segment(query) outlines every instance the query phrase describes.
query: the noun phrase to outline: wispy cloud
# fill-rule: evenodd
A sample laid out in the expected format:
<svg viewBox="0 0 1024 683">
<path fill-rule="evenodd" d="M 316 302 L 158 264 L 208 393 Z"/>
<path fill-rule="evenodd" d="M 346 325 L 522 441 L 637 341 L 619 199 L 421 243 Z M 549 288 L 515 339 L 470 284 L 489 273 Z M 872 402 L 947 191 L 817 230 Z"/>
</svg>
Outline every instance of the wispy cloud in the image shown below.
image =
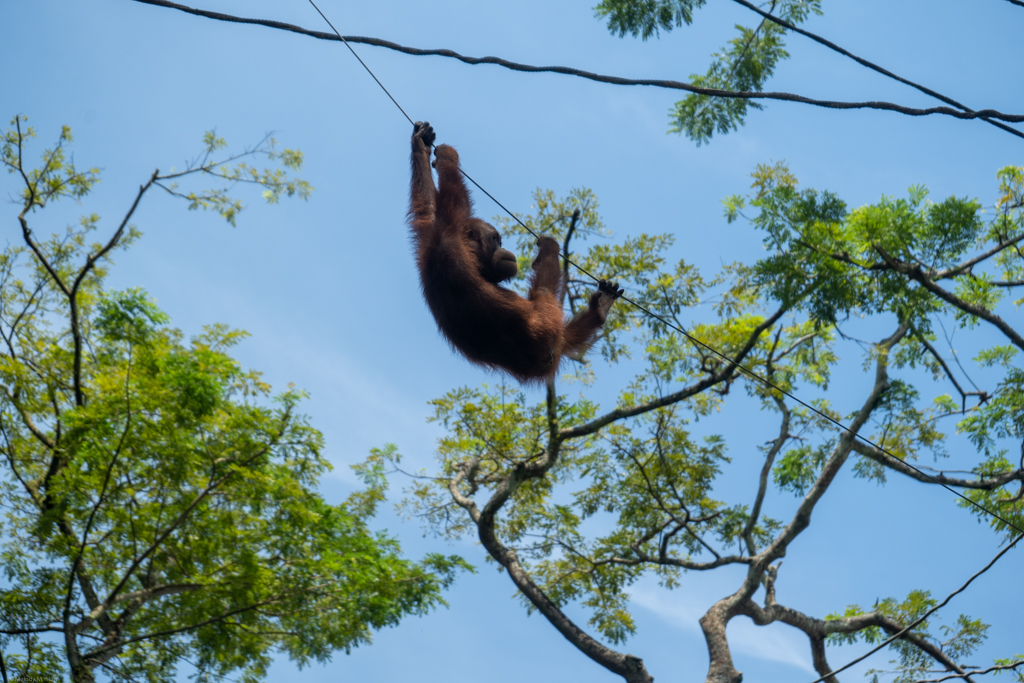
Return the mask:
<svg viewBox="0 0 1024 683">
<path fill-rule="evenodd" d="M 784 625 L 758 627 L 746 618 L 740 617 L 731 621 L 728 627 L 729 645 L 735 655 L 741 654 L 760 659 L 783 663 L 808 672 L 813 672 L 806 638 Z M 640 585 L 631 591 L 633 602 L 656 615 L 671 626 L 687 632 L 700 633 L 699 620 L 716 598 L 705 597 L 711 595 L 719 596 L 727 594 L 726 590 L 719 592 L 711 590 L 688 591 L 682 588 L 671 591 L 661 588 L 652 582 L 650 585 Z"/>
<path fill-rule="evenodd" d="M 259 353 L 267 357 L 286 353 L 289 358 L 288 373 L 298 387 L 309 392 L 311 398 L 301 408 L 310 415 L 312 425 L 324 433 L 327 447 L 326 454 L 336 468 L 329 476 L 339 478 L 351 484 L 357 482 L 348 465 L 362 459 L 372 447 L 379 447 L 390 442 L 398 445 L 410 469 L 416 470 L 430 465 L 434 446 L 438 437 L 438 428 L 426 422 L 430 410 L 425 401 L 413 398 L 401 387 L 395 386 L 388 377 L 363 362 L 359 362 L 337 348 L 325 351 L 320 343 L 294 335 L 282 335 L 267 339 L 252 339 L 246 343 L 260 345 Z M 284 389 L 275 383 L 275 390 Z"/>
</svg>

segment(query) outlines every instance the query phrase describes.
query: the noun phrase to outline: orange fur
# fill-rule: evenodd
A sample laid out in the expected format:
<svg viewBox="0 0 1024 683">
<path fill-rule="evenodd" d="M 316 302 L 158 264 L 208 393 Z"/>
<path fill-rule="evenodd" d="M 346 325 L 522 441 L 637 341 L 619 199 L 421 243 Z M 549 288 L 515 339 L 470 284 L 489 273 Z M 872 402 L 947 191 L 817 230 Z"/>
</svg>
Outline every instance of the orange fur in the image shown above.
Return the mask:
<svg viewBox="0 0 1024 683">
<path fill-rule="evenodd" d="M 618 296 L 595 291 L 587 310 L 566 323 L 561 304 L 563 281 L 557 243 L 550 237 L 539 238 L 539 254 L 533 263 L 528 298 L 524 298 L 486 276 L 507 252 L 492 246 L 487 245 L 485 237 L 497 234 L 491 226 L 473 216 L 469 195 L 461 175 L 457 151 L 444 144 L 436 150 L 437 189 L 430 169 L 430 145 L 434 135 L 428 124 L 418 124 L 412 140 L 412 178 L 409 216 L 424 297 L 445 339 L 473 363 L 506 372 L 522 382 L 551 381 L 564 355 L 577 355 L 593 342 L 604 321 L 610 301 L 601 306 L 600 296 Z"/>
</svg>

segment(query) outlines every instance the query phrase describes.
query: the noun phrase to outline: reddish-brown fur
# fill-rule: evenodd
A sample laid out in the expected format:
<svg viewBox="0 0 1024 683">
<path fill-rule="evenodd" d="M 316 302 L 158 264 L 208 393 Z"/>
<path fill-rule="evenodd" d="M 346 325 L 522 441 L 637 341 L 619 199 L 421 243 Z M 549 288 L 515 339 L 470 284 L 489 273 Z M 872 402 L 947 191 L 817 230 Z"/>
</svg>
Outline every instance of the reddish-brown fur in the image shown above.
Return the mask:
<svg viewBox="0 0 1024 683">
<path fill-rule="evenodd" d="M 604 282 L 591 296 L 588 308 L 567 323 L 561 306 L 563 282 L 557 241 L 545 236 L 538 239 L 539 253 L 532 267 L 528 299 L 499 285 L 517 273 L 513 254 L 500 248 L 500 237 L 492 226 L 472 216 L 471 201 L 459 169 L 459 156 L 452 147 L 443 144 L 436 149 L 437 189 L 431 172 L 430 149 L 435 137 L 428 123 L 416 123 L 412 140 L 412 170 L 410 220 L 424 296 L 443 336 L 473 363 L 504 371 L 523 382 L 552 379 L 563 356 L 581 354 L 594 340 L 612 303 L 621 293 L 613 283 Z"/>
</svg>

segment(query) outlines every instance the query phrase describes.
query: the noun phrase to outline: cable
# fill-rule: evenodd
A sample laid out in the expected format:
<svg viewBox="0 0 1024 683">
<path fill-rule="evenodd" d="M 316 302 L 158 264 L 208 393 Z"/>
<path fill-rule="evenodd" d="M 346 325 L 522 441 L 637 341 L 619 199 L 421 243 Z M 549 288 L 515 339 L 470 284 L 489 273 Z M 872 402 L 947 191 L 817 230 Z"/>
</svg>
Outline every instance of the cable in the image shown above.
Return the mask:
<svg viewBox="0 0 1024 683">
<path fill-rule="evenodd" d="M 931 615 L 949 603 L 952 598 L 966 590 L 977 578 L 989 570 L 1000 558 L 1017 544 L 1024 537 L 1022 533 L 993 557 L 991 561 L 969 578 L 965 583 L 908 625 L 872 649 L 842 666 L 816 679 L 810 683 L 820 683 L 833 677 L 837 674 L 849 668 L 872 655 L 906 634 L 912 629 L 922 623 Z M 966 674 L 977 674 L 982 672 L 971 671 Z"/>
<path fill-rule="evenodd" d="M 627 86 L 646 86 L 682 91 L 710 97 L 750 100 L 763 99 L 801 103 L 835 110 L 866 109 L 897 112 L 909 116 L 945 115 L 964 120 L 999 120 L 1014 123 L 1024 122 L 1024 115 L 1003 113 L 992 109 L 969 111 L 948 107 L 915 108 L 884 101 L 836 101 L 815 99 L 785 92 L 737 91 L 697 86 L 684 82 L 662 79 L 634 79 L 594 73 L 564 66 L 537 66 L 513 62 L 497 57 L 474 57 L 460 54 L 448 49 L 420 49 L 377 38 L 362 36 L 347 36 L 346 41 L 377 46 L 411 55 L 433 55 L 455 59 L 467 64 L 492 64 L 516 71 L 532 73 L 554 73 L 573 76 L 599 82 Z M 321 39 L 335 40 L 338 35 L 327 32 L 313 31 L 288 23 L 264 19 L 248 18 L 193 8 L 167 0 L 133 0 L 140 3 L 174 9 L 191 14 L 221 21 L 264 26 Z M 1008 126 L 999 127 L 1017 137 L 1024 138 L 1024 133 Z M 1013 0 L 1023 4 L 1024 0 Z"/>
<path fill-rule="evenodd" d="M 414 121 L 407 113 L 367 65 L 359 56 L 348 42 L 337 30 L 329 20 L 313 1 L 309 0 L 311 4 L 339 38 L 346 46 L 359 62 L 396 106 L 410 123 L 414 125 Z"/>
<path fill-rule="evenodd" d="M 682 328 L 624 295 L 619 297 L 639 310 L 681 334 L 690 341 L 700 346 L 734 366 L 738 370 L 752 378 L 781 393 L 805 408 L 856 438 L 904 464 L 916 472 L 944 488 L 975 507 L 1020 533 L 1024 534 L 1023 529 L 995 512 L 974 501 L 905 460 L 901 460 L 884 448 L 876 444 L 858 432 L 854 432 L 844 425 L 771 381 L 755 373 L 704 342 L 692 336 Z M 307 0 L 311 4 L 410 123 L 415 125 L 413 120 L 334 26 L 312 0 Z M 463 175 L 476 187 L 493 201 L 524 229 L 535 238 L 540 237 L 512 212 L 463 170 L 460 168 Z M 584 268 L 574 262 L 566 255 L 561 255 L 564 260 L 595 281 L 600 280 Z"/>
<path fill-rule="evenodd" d="M 619 297 L 649 316 L 657 319 L 668 327 L 677 331 L 692 342 L 706 349 L 734 366 L 743 373 L 778 391 L 839 428 L 898 461 L 892 453 L 815 408 L 767 379 L 755 373 L 687 332 L 680 326 L 651 311 L 641 304 L 625 296 Z M 1020 540 L 1020 535 L 1002 551 L 984 568 L 969 579 L 965 584 L 913 624 L 861 657 L 815 681 L 817 683 L 861 661 L 908 631 L 927 616 L 946 604 L 956 594 L 963 591 L 979 575 L 983 573 Z M 996 519 L 1024 535 L 1024 530 L 1001 516 L 919 469 L 903 459 L 905 465 Z M 317 6 L 313 0 L 308 0 L 317 11 L 411 124 L 415 125 L 412 119 Z M 533 237 L 539 237 L 536 233 L 460 167 L 460 171 L 473 185 L 487 196 Z M 561 255 L 567 262 L 597 282 L 597 277 L 565 255 Z"/>
</svg>

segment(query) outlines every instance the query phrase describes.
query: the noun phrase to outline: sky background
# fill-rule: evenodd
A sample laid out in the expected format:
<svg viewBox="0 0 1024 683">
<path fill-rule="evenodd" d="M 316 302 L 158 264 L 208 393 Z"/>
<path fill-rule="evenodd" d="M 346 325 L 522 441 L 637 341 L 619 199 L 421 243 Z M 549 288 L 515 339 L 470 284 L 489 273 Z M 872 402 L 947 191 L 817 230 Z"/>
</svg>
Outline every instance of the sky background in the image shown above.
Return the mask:
<svg viewBox="0 0 1024 683">
<path fill-rule="evenodd" d="M 153 191 L 134 216 L 145 237 L 128 252 L 117 254 L 110 287 L 144 286 L 188 335 L 216 321 L 251 332 L 235 355 L 280 390 L 291 382 L 311 393 L 306 412 L 325 435 L 334 471 L 322 481 L 323 495 L 338 502 L 356 485 L 348 466 L 385 443 L 397 443 L 410 469 L 429 467 L 440 427 L 427 422 L 431 400 L 456 387 L 499 381 L 452 354 L 440 338 L 419 292 L 405 223 L 410 126 L 342 45 L 262 27 L 223 23 L 126 0 L 3 0 L 0 4 L 0 116 L 26 115 L 39 134 L 35 153 L 52 144 L 63 124 L 73 127 L 75 162 L 103 168 L 103 181 L 82 205 L 55 205 L 36 217 L 36 231 L 61 230 L 83 212 L 99 212 L 109 232 L 154 168 L 179 167 L 201 150 L 202 133 L 213 128 L 236 150 L 272 131 L 282 144 L 305 152 L 304 177 L 317 188 L 311 199 L 268 207 L 252 194 L 236 228 Z M 747 190 L 756 164 L 785 160 L 803 185 L 836 191 L 853 208 L 923 183 L 937 200 L 955 194 L 994 203 L 997 168 L 1022 162 L 1024 142 L 983 123 L 869 111 L 836 112 L 776 101 L 749 115 L 746 128 L 699 148 L 682 136 L 667 135 L 668 113 L 679 92 L 602 84 L 554 74 L 527 74 L 356 45 L 356 49 L 414 118 L 432 122 L 440 141 L 456 145 L 468 172 L 513 211 L 530 214 L 533 189 L 590 187 L 600 199 L 602 219 L 617 239 L 642 232 L 676 234 L 673 253 L 712 274 L 724 263 L 757 259 L 761 240 L 745 222 L 725 224 L 720 199 Z M 779 601 L 818 616 L 922 587 L 943 598 L 990 559 L 999 541 L 941 489 L 892 480 L 883 488 L 845 473 L 815 512 L 814 524 L 792 547 L 778 578 Z M 715 0 L 697 13 L 695 25 L 648 41 L 613 37 L 593 14 L 591 0 L 498 2 L 377 0 L 360 3 L 321 0 L 320 7 L 342 33 L 535 64 L 557 64 L 626 77 L 689 80 L 752 14 L 733 3 Z M 448 544 L 387 510 L 378 519 L 414 558 L 430 551 L 462 554 L 480 568 L 447 594 L 451 607 L 376 634 L 374 644 L 301 672 L 302 681 L 618 681 L 578 652 L 539 616 L 528 617 L 509 580 L 486 563 L 476 543 Z M 824 3 L 826 13 L 804 26 L 860 55 L 975 108 L 1022 113 L 1024 10 L 1003 0 L 864 2 Z M 702 681 L 708 658 L 697 620 L 712 603 L 739 586 L 739 569 L 687 575 L 674 593 L 644 581 L 633 590 L 639 633 L 622 648 L 642 658 L 657 681 Z M 767 88 L 828 99 L 895 101 L 913 107 L 935 102 L 798 36 L 790 37 L 790 53 Z M 993 625 L 990 638 L 971 665 L 1024 650 L 1020 613 L 1024 561 L 1018 548 L 949 606 L 950 618 L 964 611 Z M 760 629 L 739 617 L 728 627 L 734 656 L 747 681 L 814 680 L 806 638 L 782 624 Z M 778 429 L 741 398 L 700 428 L 728 436 L 733 462 L 715 492 L 753 495 L 760 456 L 755 449 Z M 203 0 L 201 8 L 328 30 L 308 2 Z M 847 368 L 833 380 L 832 400 L 844 411 L 860 405 L 871 378 L 859 373 L 858 348 L 842 348 Z M 635 367 L 604 367 L 595 353 L 597 380 L 589 395 L 609 409 Z M 786 519 L 796 499 L 769 493 L 767 514 Z M 0 217 L 0 238 L 20 242 L 14 206 Z M 299 680 L 293 663 L 279 659 L 269 680 Z M 843 678 L 856 681 L 867 668 L 887 668 L 882 652 Z M 861 651 L 848 647 L 829 651 L 834 668 Z M 488 219 L 500 210 L 480 195 L 476 212 Z M 872 340 L 892 332 L 884 325 L 861 330 Z M 13 177 L 2 177 L 0 194 L 14 192 Z"/>
</svg>

